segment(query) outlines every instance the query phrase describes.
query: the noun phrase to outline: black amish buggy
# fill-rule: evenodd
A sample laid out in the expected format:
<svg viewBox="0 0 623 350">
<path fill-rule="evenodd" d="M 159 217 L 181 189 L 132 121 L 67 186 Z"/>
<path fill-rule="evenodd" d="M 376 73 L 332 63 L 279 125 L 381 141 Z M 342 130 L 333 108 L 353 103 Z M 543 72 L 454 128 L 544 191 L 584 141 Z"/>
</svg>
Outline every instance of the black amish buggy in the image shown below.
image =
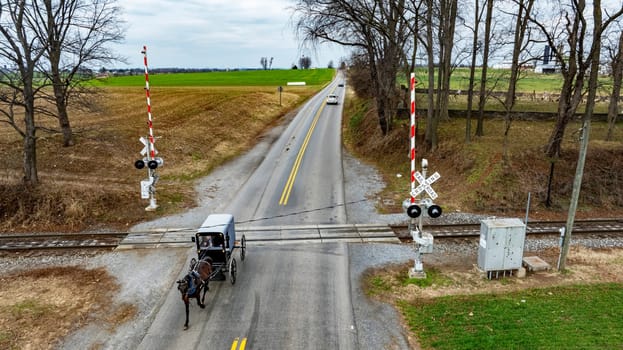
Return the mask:
<svg viewBox="0 0 623 350">
<path fill-rule="evenodd" d="M 239 241 L 236 238 L 235 225 L 233 216 L 229 214 L 211 214 L 205 220 L 192 239 L 196 244 L 198 257 L 199 261 L 203 260 L 210 257 L 213 271 L 210 277 L 211 280 L 225 280 L 228 273 L 230 281 L 233 285 L 236 280 L 236 274 L 237 270 L 235 257 L 233 255 L 235 249 L 240 249 L 240 259 L 244 262 L 246 250 L 246 241 L 244 233 Z"/>
</svg>

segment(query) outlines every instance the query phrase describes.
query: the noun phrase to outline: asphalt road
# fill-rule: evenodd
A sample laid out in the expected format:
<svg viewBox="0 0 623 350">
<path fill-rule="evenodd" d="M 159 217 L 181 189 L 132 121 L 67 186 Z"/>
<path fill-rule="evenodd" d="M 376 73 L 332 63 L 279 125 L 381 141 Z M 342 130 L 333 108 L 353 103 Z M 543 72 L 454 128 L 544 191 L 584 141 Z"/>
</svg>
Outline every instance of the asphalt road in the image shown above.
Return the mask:
<svg viewBox="0 0 623 350">
<path fill-rule="evenodd" d="M 190 308 L 190 329 L 183 331 L 184 311 L 178 290 L 171 292 L 158 315 L 138 349 L 230 349 L 235 341 L 239 341 L 237 349 L 242 349 L 240 343 L 244 340 L 246 349 L 357 349 L 357 338 L 351 300 L 347 244 L 330 244 L 285 245 L 255 249 L 244 263 L 239 265 L 239 275 L 234 286 L 227 281 L 212 281 L 206 299 L 206 309 L 200 309 L 194 302 Z"/>
<path fill-rule="evenodd" d="M 344 207 L 344 180 L 342 168 L 341 127 L 342 105 L 344 98 L 343 88 L 336 85 L 344 79 L 340 76 L 318 94 L 311 98 L 273 144 L 264 159 L 227 207 L 227 212 L 233 213 L 238 223 L 250 223 L 254 225 L 333 224 L 347 222 Z M 336 93 L 340 101 L 339 105 L 327 105 L 325 102 L 327 94 Z"/>
<path fill-rule="evenodd" d="M 184 310 L 178 290 L 172 289 L 139 347 L 145 349 L 358 349 L 357 327 L 354 319 L 348 243 L 329 244 L 265 245 L 247 249 L 247 259 L 241 263 L 238 253 L 233 256 L 238 262 L 237 283 L 233 285 L 228 281 L 212 281 L 206 301 L 207 309 L 200 309 L 194 302 L 190 308 L 190 329 L 183 332 Z M 237 191 L 223 212 L 233 213 L 237 223 L 260 225 L 298 225 L 305 224 L 346 223 L 346 213 L 344 205 L 344 179 L 342 167 L 341 118 L 344 88 L 337 85 L 344 80 L 339 77 L 308 101 L 267 151 L 253 173 L 247 176 L 243 185 Z M 339 95 L 339 105 L 326 105 L 325 98 L 332 93 Z"/>
</svg>

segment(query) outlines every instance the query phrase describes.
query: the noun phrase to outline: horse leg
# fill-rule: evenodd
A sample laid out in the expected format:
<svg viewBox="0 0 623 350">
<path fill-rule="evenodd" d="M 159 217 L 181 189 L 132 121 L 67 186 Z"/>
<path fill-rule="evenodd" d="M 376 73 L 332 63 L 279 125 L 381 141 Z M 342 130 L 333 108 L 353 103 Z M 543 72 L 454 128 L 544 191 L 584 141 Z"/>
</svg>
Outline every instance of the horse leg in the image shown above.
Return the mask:
<svg viewBox="0 0 623 350">
<path fill-rule="evenodd" d="M 201 297 L 201 293 L 203 285 L 202 283 L 198 288 L 197 293 L 196 291 L 196 296 L 197 302 L 200 308 L 205 308 L 205 306 L 202 302 Z"/>
<path fill-rule="evenodd" d="M 205 303 L 205 296 L 208 290 L 209 290 L 209 285 L 208 287 L 209 280 L 208 280 L 204 282 L 204 284 L 203 293 L 201 301 L 203 303 Z"/>
<path fill-rule="evenodd" d="M 187 296 L 186 295 L 183 299 L 185 306 L 185 319 L 184 330 L 187 330 L 189 327 L 189 300 Z"/>
</svg>

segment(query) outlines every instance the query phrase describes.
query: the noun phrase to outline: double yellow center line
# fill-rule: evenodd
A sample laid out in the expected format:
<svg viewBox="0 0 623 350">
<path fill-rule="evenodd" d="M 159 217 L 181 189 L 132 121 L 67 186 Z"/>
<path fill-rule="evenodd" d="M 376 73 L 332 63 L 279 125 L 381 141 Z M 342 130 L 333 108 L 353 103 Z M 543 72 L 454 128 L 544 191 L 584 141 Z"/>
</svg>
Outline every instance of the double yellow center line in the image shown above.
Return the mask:
<svg viewBox="0 0 623 350">
<path fill-rule="evenodd" d="M 324 108 L 325 104 L 323 103 L 317 112 L 311 125 L 309 129 L 302 145 L 299 151 L 294 164 L 292 168 L 288 179 L 282 193 L 279 204 L 284 206 L 287 205 L 288 200 L 303 157 L 312 134 L 314 130 L 319 119 L 321 113 Z"/>
<path fill-rule="evenodd" d="M 244 350 L 246 346 L 247 338 L 244 338 L 240 339 L 237 337 L 236 337 L 233 342 L 231 347 L 230 350 Z M 239 349 L 238 346 L 238 345 L 240 345 Z"/>
</svg>

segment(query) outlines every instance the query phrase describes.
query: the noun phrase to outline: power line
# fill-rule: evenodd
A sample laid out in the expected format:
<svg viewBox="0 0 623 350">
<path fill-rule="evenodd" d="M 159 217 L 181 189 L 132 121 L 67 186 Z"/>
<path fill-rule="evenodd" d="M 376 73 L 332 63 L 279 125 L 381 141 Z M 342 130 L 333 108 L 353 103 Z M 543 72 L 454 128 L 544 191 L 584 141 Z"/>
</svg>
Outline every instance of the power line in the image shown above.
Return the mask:
<svg viewBox="0 0 623 350">
<path fill-rule="evenodd" d="M 248 223 L 273 219 L 299 215 L 313 212 L 336 208 L 348 205 L 355 204 L 367 201 L 367 199 L 361 199 L 361 200 L 346 202 L 319 208 L 310 209 L 301 211 L 283 214 L 273 216 L 263 217 L 247 220 L 241 221 L 237 221 L 234 223 L 239 224 Z"/>
</svg>

